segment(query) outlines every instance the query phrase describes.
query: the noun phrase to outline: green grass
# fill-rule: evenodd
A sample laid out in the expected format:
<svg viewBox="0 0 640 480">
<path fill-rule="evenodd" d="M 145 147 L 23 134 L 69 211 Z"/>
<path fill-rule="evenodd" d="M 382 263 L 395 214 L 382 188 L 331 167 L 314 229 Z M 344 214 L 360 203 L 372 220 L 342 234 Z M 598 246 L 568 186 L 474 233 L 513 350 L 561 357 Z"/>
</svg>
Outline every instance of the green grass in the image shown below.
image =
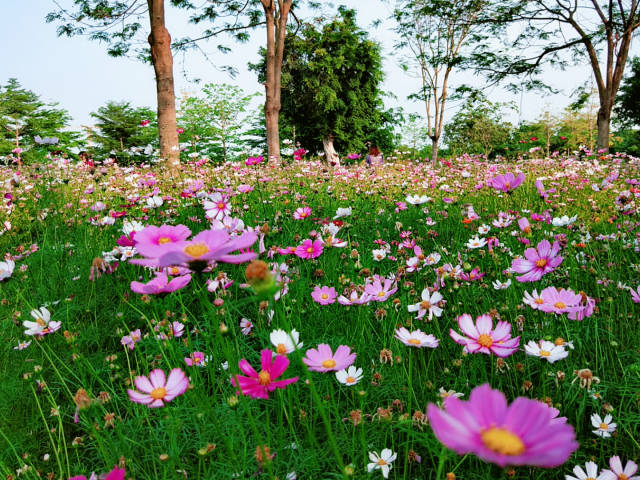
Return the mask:
<svg viewBox="0 0 640 480">
<path fill-rule="evenodd" d="M 123 222 L 101 227 L 89 224 L 90 210 L 79 203 L 103 200 L 112 210 L 123 210 L 127 194 L 152 192 L 124 180 L 125 173 L 113 169 L 94 179 L 88 171 L 41 170 L 13 190 L 18 205 L 7 217 L 14 227 L 0 238 L 0 254 L 16 252 L 37 243 L 38 251 L 17 262 L 13 276 L 0 284 L 0 318 L 3 337 L 0 354 L 0 471 L 7 477 L 28 464 L 24 478 L 67 478 L 72 475 L 107 472 L 123 458 L 128 477 L 139 479 L 280 478 L 295 470 L 299 479 L 366 478 L 367 452 L 389 448 L 398 453 L 390 479 L 440 479 L 449 471 L 462 479 L 562 479 L 574 466 L 593 459 L 603 468 L 611 455 L 637 460 L 640 452 L 640 341 L 637 336 L 639 307 L 617 283 L 638 287 L 638 253 L 626 246 L 636 237 L 638 216 L 620 217 L 613 202 L 625 179 L 638 177 L 637 166 L 624 165 L 613 189 L 595 193 L 588 187 L 611 172 L 590 164 L 594 172 L 586 176 L 587 162 L 519 164 L 528 180 L 510 196 L 472 187 L 487 174 L 487 165 L 459 164 L 473 174 L 468 179 L 446 167 L 437 173 L 453 191 L 427 188 L 433 202 L 394 213 L 395 204 L 431 181 L 431 171 L 405 163 L 386 167 L 375 182 L 363 168 L 358 179 L 338 176 L 313 164 L 240 172 L 226 166 L 198 173 L 208 189 L 245 183 L 257 186 L 253 192 L 232 198 L 233 212 L 251 226 L 269 224 L 266 247 L 298 245 L 318 225 L 311 220 L 294 221 L 294 208 L 308 204 L 317 218 L 332 217 L 339 206 L 354 208 L 338 236 L 351 242 L 345 249 L 329 248 L 315 261 L 276 255 L 272 261 L 287 262 L 293 270 L 289 294 L 261 309 L 261 299 L 239 285 L 244 282 L 244 265 L 219 265 L 236 283 L 223 295 L 207 292 L 205 281 L 216 274 L 195 275 L 189 287 L 169 295 L 145 299 L 129 290 L 130 281 L 151 276 L 141 267 L 121 262 L 114 273 L 88 282 L 91 261 L 114 247 Z M 469 456 L 461 457 L 441 447 L 428 425 L 411 422 L 413 412 L 439 400 L 438 388 L 465 393 L 487 381 L 511 400 L 522 395 L 552 402 L 575 428 L 580 447 L 565 466 L 550 471 L 519 466 L 512 473 Z M 381 275 L 397 274 L 407 258 L 392 250 L 399 260 L 373 261 L 374 240 L 399 241 L 398 221 L 426 252 L 442 252 L 442 263 L 458 264 L 457 258 L 487 274 L 481 282 L 447 281 L 441 292 L 447 302 L 442 316 L 429 323 L 414 319 L 407 309 L 436 278 L 432 267 L 400 278 L 398 292 L 385 303 L 351 307 L 315 305 L 310 295 L 314 285 L 331 285 L 341 293 L 345 285 L 365 283 L 362 268 Z M 554 216 L 579 214 L 573 229 L 536 223 L 531 239 L 533 245 L 550 234 L 567 234 L 562 267 L 533 284 L 514 283 L 506 290 L 493 290 L 491 280 L 506 280 L 512 258 L 498 247 L 494 256 L 483 249 L 470 251 L 464 246 L 482 222 L 488 224 L 500 210 L 541 212 L 551 208 Z M 565 338 L 576 345 L 567 358 L 551 365 L 518 351 L 499 369 L 494 356 L 465 354 L 447 335 L 459 314 L 479 315 L 492 310 L 513 324 L 522 346 L 530 340 Z M 288 356 L 292 363 L 283 377 L 300 376 L 300 381 L 262 401 L 236 395 L 229 379 L 242 357 L 257 366 L 261 349 L 270 347 L 269 334 L 274 328 L 297 329 L 305 348 Z M 199 202 L 180 198 L 184 178 L 196 178 L 190 165 L 181 179 L 159 180 L 160 192 L 176 199 L 145 215 L 139 206 L 127 210 L 127 218 L 138 218 L 146 224 L 183 223 L 196 233 L 208 227 Z M 162 409 L 151 409 L 131 402 L 125 392 L 134 376 L 179 367 L 189 374 L 192 388 Z M 535 311 L 522 304 L 523 292 L 552 286 L 581 290 L 598 300 L 597 313 L 581 322 Z M 322 343 L 350 345 L 357 354 L 355 365 L 365 370 L 362 382 L 352 388 L 340 385 L 333 374 L 309 373 L 301 362 L 305 350 Z M 47 305 L 61 330 L 34 342 L 23 352 L 12 348 L 25 338 L 22 325 L 32 309 Z M 441 339 L 438 349 L 410 350 L 392 337 L 397 326 L 416 327 Z M 619 428 L 614 438 L 602 439 L 591 433 L 590 414 L 602 413 L 606 401 Z M 81 411 L 78 424 L 73 422 L 75 393 L 80 388 L 109 400 Z M 154 327 L 180 319 L 187 329 L 182 339 L 157 340 Z M 547 205 L 537 194 L 533 182 L 537 176 L 545 176 L 547 189 L 555 176 L 560 196 Z M 518 228 L 515 221 L 510 228 L 490 230 L 517 256 L 526 249 L 509 232 Z M 573 382 L 575 370 L 590 368 L 601 381 L 589 392 Z M 206 368 L 187 368 L 183 359 L 196 350 L 212 356 Z M 146 337 L 131 351 L 122 347 L 120 338 L 138 327 Z M 277 456 L 262 469 L 256 460 L 256 448 L 264 444 Z M 460 208 L 470 202 L 482 219 L 466 225 Z M 251 336 L 241 335 L 239 323 L 244 316 L 256 324 Z M 383 365 L 378 358 L 384 347 L 399 361 Z M 614 241 L 596 241 L 597 234 L 618 233 Z M 574 246 L 588 231 L 593 239 L 583 248 Z M 361 411 L 362 421 L 355 427 L 350 419 L 353 411 Z M 574 258 L 580 251 L 589 257 L 584 266 Z M 426 226 L 425 206 L 437 225 Z M 524 316 L 522 333 L 516 329 L 518 315 Z M 92 183 L 97 192 L 85 196 L 83 192 Z M 410 450 L 421 457 L 421 463 L 410 460 Z M 265 309 L 275 311 L 270 326 Z M 112 426 L 105 425 L 105 415 L 113 415 Z M 441 200 L 446 195 L 456 201 L 448 205 Z M 212 303 L 218 297 L 225 301 L 219 308 Z M 360 264 L 351 256 L 357 249 Z"/>
</svg>

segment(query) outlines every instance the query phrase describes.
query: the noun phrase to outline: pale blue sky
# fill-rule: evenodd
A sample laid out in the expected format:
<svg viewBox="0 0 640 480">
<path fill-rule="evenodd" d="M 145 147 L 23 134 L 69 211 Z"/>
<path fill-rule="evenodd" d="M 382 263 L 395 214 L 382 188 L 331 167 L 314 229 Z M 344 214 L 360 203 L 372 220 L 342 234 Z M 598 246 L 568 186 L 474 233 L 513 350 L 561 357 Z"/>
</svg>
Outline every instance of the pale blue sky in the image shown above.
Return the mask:
<svg viewBox="0 0 640 480">
<path fill-rule="evenodd" d="M 43 17 L 56 7 L 51 0 L 0 0 L 0 45 L 0 82 L 4 84 L 9 77 L 16 77 L 22 85 L 40 95 L 46 101 L 56 101 L 74 117 L 74 126 L 91 124 L 90 113 L 110 100 L 128 100 L 135 105 L 156 107 L 153 67 L 127 58 L 113 59 L 106 54 L 104 46 L 81 37 L 59 39 L 56 35 L 56 24 L 46 24 Z M 238 85 L 250 92 L 264 93 L 254 74 L 246 70 L 247 61 L 256 61 L 258 47 L 264 42 L 265 30 L 257 29 L 248 44 L 226 43 L 234 49 L 232 54 L 223 55 L 217 52 L 214 42 L 202 45 L 210 59 L 217 63 L 234 65 L 241 73 L 233 80 L 225 73 L 218 71 L 197 52 L 190 53 L 183 67 L 182 61 L 177 57 L 175 64 L 176 95 L 183 91 L 197 91 L 198 86 L 189 82 L 189 78 L 200 78 L 206 82 L 224 82 Z M 405 74 L 397 65 L 397 52 L 393 51 L 394 35 L 390 30 L 393 22 L 385 21 L 379 28 L 369 30 L 372 37 L 382 43 L 386 76 L 384 89 L 397 95 L 398 101 L 388 100 L 388 106 L 402 105 L 407 111 L 423 113 L 423 105 L 405 100 L 406 95 L 418 89 L 418 80 Z M 388 18 L 391 12 L 393 1 L 369 0 L 344 0 L 335 4 L 344 4 L 358 10 L 358 23 L 366 29 L 375 18 Z M 522 101 L 524 119 L 534 119 L 546 108 L 557 113 L 570 102 L 564 95 L 542 97 L 534 94 L 525 94 Z M 566 93 L 590 78 L 589 68 L 573 68 L 564 72 L 548 72 L 545 79 Z M 168 27 L 174 37 L 184 36 L 186 24 L 177 17 L 168 14 Z M 519 104 L 520 98 L 493 87 L 487 94 L 493 101 L 514 101 Z M 470 73 L 463 80 L 468 83 L 480 83 Z M 517 123 L 518 116 L 514 114 L 507 119 Z M 61 5 L 69 4 L 71 0 L 60 0 Z"/>
</svg>

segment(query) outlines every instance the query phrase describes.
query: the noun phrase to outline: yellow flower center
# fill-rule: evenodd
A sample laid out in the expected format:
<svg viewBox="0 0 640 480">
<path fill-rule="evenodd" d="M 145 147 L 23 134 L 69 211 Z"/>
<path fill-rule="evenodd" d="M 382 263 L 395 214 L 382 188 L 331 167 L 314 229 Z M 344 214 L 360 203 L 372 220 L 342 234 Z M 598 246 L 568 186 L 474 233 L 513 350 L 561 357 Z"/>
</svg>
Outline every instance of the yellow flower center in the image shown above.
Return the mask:
<svg viewBox="0 0 640 480">
<path fill-rule="evenodd" d="M 322 299 L 326 299 L 329 298 L 329 295 L 325 293 L 324 292 L 321 296 Z"/>
<path fill-rule="evenodd" d="M 383 466 L 387 465 L 387 463 L 384 459 L 380 458 L 377 463 L 379 466 Z"/>
<path fill-rule="evenodd" d="M 160 237 L 157 241 L 158 244 L 161 245 L 172 242 L 172 239 L 168 237 Z"/>
<path fill-rule="evenodd" d="M 307 248 L 307 253 L 313 253 L 313 249 L 314 248 L 311 247 Z"/>
<path fill-rule="evenodd" d="M 208 246 L 204 244 L 192 244 L 184 247 L 184 252 L 188 255 L 194 258 L 200 257 L 210 251 Z"/>
<path fill-rule="evenodd" d="M 542 356 L 547 357 L 551 355 L 552 354 L 548 351 L 544 350 L 540 350 L 540 356 Z"/>
<path fill-rule="evenodd" d="M 626 474 L 622 473 L 618 475 L 618 480 L 628 480 L 628 476 Z"/>
<path fill-rule="evenodd" d="M 520 438 L 516 435 L 503 428 L 492 427 L 481 434 L 481 438 L 486 447 L 495 452 L 505 455 L 512 456 L 521 455 L 525 450 L 525 446 Z"/>
<path fill-rule="evenodd" d="M 179 268 L 177 267 L 170 267 L 169 269 L 169 273 L 172 275 L 177 275 L 179 272 Z"/>
<path fill-rule="evenodd" d="M 506 189 L 510 189 L 511 185 L 510 187 L 510 183 L 506 183 L 505 186 Z"/>
<path fill-rule="evenodd" d="M 265 386 L 271 383 L 271 379 L 270 374 L 268 371 L 263 370 L 259 373 L 258 377 L 258 381 L 260 385 Z"/>
<path fill-rule="evenodd" d="M 151 391 L 150 396 L 155 400 L 163 399 L 166 395 L 166 389 L 163 387 L 158 387 Z"/>
<path fill-rule="evenodd" d="M 385 292 L 383 291 L 381 291 L 377 293 L 378 297 L 383 297 L 385 296 Z"/>
<path fill-rule="evenodd" d="M 218 209 L 222 210 L 225 209 L 226 205 L 225 203 L 221 202 L 220 201 L 217 205 Z"/>
<path fill-rule="evenodd" d="M 544 268 L 547 264 L 547 260 L 545 259 L 540 259 L 535 262 L 536 266 L 540 268 Z"/>
<path fill-rule="evenodd" d="M 427 310 L 431 308 L 431 305 L 429 301 L 424 301 L 420 302 L 420 307 L 423 309 Z"/>
<path fill-rule="evenodd" d="M 559 337 L 557 338 L 556 338 L 555 342 L 554 342 L 556 346 L 563 346 L 565 343 L 564 339 L 560 337 Z"/>
<path fill-rule="evenodd" d="M 46 323 L 43 318 L 39 317 L 36 319 L 36 323 L 40 326 L 43 327 L 47 324 Z"/>
<path fill-rule="evenodd" d="M 201 357 L 195 357 L 193 360 L 194 363 L 199 364 L 201 361 Z"/>
<path fill-rule="evenodd" d="M 356 382 L 355 378 L 351 376 L 348 376 L 345 381 L 347 384 L 351 384 Z"/>
<path fill-rule="evenodd" d="M 609 429 L 609 425 L 605 423 L 601 423 L 600 425 L 600 429 L 603 430 L 607 430 Z"/>
<path fill-rule="evenodd" d="M 421 342 L 417 339 L 413 338 L 410 338 L 407 342 L 413 345 L 420 345 Z"/>
<path fill-rule="evenodd" d="M 486 334 L 481 334 L 478 339 L 477 341 L 481 346 L 489 348 L 493 343 L 493 340 L 490 335 Z"/>
<path fill-rule="evenodd" d="M 532 232 L 532 230 L 530 226 L 526 226 L 528 227 L 525 227 L 523 231 L 524 231 L 525 234 L 530 235 Z"/>
<path fill-rule="evenodd" d="M 330 369 L 335 367 L 337 363 L 336 362 L 334 359 L 328 359 L 322 362 L 323 369 L 324 368 Z"/>
<path fill-rule="evenodd" d="M 554 306 L 558 309 L 562 309 L 566 308 L 566 304 L 563 302 L 559 301 L 554 304 Z"/>
<path fill-rule="evenodd" d="M 281 355 L 282 355 L 286 354 L 286 350 L 287 350 L 284 344 L 283 343 L 279 343 L 276 348 L 276 352 Z"/>
<path fill-rule="evenodd" d="M 535 301 L 535 303 L 541 305 L 539 304 L 544 304 L 544 300 L 541 298 L 536 298 Z"/>
</svg>

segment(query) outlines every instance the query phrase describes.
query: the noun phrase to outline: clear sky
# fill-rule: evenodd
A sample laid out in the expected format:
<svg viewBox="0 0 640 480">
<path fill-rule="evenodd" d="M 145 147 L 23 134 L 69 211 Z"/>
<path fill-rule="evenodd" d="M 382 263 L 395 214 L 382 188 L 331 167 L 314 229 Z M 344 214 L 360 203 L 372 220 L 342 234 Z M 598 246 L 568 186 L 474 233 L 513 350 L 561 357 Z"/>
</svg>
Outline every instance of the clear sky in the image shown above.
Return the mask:
<svg viewBox="0 0 640 480">
<path fill-rule="evenodd" d="M 56 7 L 52 0 L 0 0 L 0 45 L 0 81 L 3 85 L 9 77 L 16 77 L 24 87 L 40 95 L 43 100 L 57 102 L 72 114 L 74 126 L 92 124 L 90 113 L 110 100 L 121 101 L 126 100 L 137 106 L 156 107 L 153 67 L 131 59 L 109 57 L 103 45 L 82 37 L 60 38 L 56 37 L 56 24 L 45 24 L 44 17 Z M 175 61 L 176 95 L 183 91 L 197 92 L 198 86 L 192 80 L 199 79 L 205 82 L 237 84 L 249 92 L 263 92 L 263 87 L 258 83 L 255 75 L 246 69 L 247 62 L 256 61 L 258 48 L 265 42 L 265 31 L 259 28 L 247 44 L 237 44 L 230 40 L 222 42 L 233 48 L 233 53 L 224 55 L 217 52 L 215 40 L 201 45 L 210 61 L 198 52 L 190 52 L 184 61 L 179 56 Z M 398 53 L 393 48 L 395 35 L 391 30 L 394 22 L 387 20 L 391 13 L 394 0 L 344 0 L 334 5 L 343 4 L 358 10 L 358 21 L 383 48 L 386 77 L 383 89 L 396 95 L 398 100 L 387 100 L 388 106 L 401 106 L 407 110 L 423 114 L 424 106 L 406 99 L 406 95 L 419 89 L 419 81 L 403 72 L 397 64 Z M 563 72 L 546 71 L 544 80 L 563 90 L 563 94 L 543 97 L 535 94 L 512 95 L 497 87 L 485 91 L 492 101 L 512 101 L 522 106 L 522 119 L 533 119 L 546 109 L 559 113 L 569 102 L 567 94 L 590 78 L 590 68 L 576 67 Z M 174 38 L 184 36 L 188 27 L 182 18 L 170 11 L 167 20 L 169 30 Z M 220 65 L 228 64 L 236 67 L 241 73 L 234 79 L 211 64 Z M 466 73 L 462 81 L 482 85 L 482 80 Z M 379 17 L 385 21 L 378 28 L 370 28 L 371 22 Z M 507 119 L 515 123 L 519 119 L 517 114 L 511 114 Z M 69 5 L 72 0 L 58 0 L 61 5 Z M 336 10 L 326 7 L 327 12 Z"/>
</svg>

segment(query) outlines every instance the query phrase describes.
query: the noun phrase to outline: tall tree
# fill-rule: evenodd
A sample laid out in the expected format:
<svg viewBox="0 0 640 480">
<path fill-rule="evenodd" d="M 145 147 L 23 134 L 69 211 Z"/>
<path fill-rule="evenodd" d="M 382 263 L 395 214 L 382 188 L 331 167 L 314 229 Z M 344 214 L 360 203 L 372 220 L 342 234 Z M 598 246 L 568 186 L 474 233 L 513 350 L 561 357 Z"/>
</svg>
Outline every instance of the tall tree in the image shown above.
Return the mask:
<svg viewBox="0 0 640 480">
<path fill-rule="evenodd" d="M 428 134 L 432 142 L 432 164 L 436 165 L 438 157 L 438 147 L 444 124 L 444 115 L 451 75 L 465 60 L 465 47 L 468 43 L 482 41 L 485 25 L 477 21 L 486 3 L 484 0 L 459 0 L 455 2 L 439 0 L 400 0 L 394 11 L 394 17 L 396 21 L 396 30 L 401 39 L 395 47 L 405 49 L 410 53 L 408 65 L 404 62 L 403 66 L 406 70 L 410 69 L 417 73 L 422 83 L 420 91 L 408 97 L 424 101 L 426 113 Z"/>
<path fill-rule="evenodd" d="M 6 85 L 0 86 L 0 155 L 6 155 L 16 148 L 27 150 L 36 145 L 36 136 L 45 137 L 55 137 L 66 143 L 74 138 L 74 133 L 62 130 L 68 125 L 71 118 L 65 110 L 57 108 L 56 104 L 47 104 L 40 100 L 39 96 L 33 92 L 22 87 L 16 78 L 10 78 Z M 30 155 L 25 151 L 21 156 L 29 160 Z"/>
<path fill-rule="evenodd" d="M 176 117 L 173 69 L 173 57 L 171 49 L 171 37 L 165 25 L 165 0 L 72 0 L 69 8 L 65 8 L 56 1 L 57 10 L 48 14 L 45 21 L 61 23 L 57 31 L 59 36 L 69 36 L 84 35 L 90 38 L 107 44 L 107 51 L 110 56 L 119 57 L 129 54 L 138 34 L 144 31 L 143 25 L 147 25 L 149 49 L 143 48 L 134 48 L 134 54 L 143 59 L 150 59 L 154 68 L 156 79 L 158 130 L 161 158 L 166 159 L 171 169 L 175 169 L 179 163 L 179 150 Z M 184 6 L 184 0 L 170 0 L 175 6 Z"/>
<path fill-rule="evenodd" d="M 640 126 L 640 57 L 635 57 L 631 63 L 631 74 L 626 78 L 620 88 L 620 92 L 617 98 L 615 108 L 615 112 L 618 122 L 625 126 Z"/>
<path fill-rule="evenodd" d="M 478 45 L 476 64 L 494 80 L 502 80 L 511 75 L 526 75 L 525 87 L 538 87 L 543 84 L 537 77 L 546 63 L 560 68 L 587 60 L 591 68 L 598 91 L 599 107 L 597 118 L 597 145 L 599 149 L 609 150 L 611 114 L 619 87 L 622 80 L 634 34 L 640 23 L 639 0 L 501 0 L 493 2 L 493 8 L 487 8 L 484 13 L 485 19 L 493 24 L 503 33 L 516 30 L 506 30 L 504 26 L 520 27 L 520 31 L 510 44 L 507 52 L 496 50 L 495 45 Z"/>
<path fill-rule="evenodd" d="M 206 155 L 219 157 L 224 161 L 233 156 L 240 153 L 243 134 L 246 133 L 245 123 L 248 118 L 247 111 L 252 99 L 259 94 L 247 94 L 239 87 L 226 84 L 208 84 L 203 87 L 201 96 L 186 96 L 181 102 L 179 113 L 180 123 L 185 129 L 183 136 L 191 141 L 193 150 Z"/>
<path fill-rule="evenodd" d="M 95 118 L 95 129 L 91 130 L 92 138 L 99 146 L 98 151 L 104 155 L 114 155 L 119 162 L 127 162 L 132 160 L 131 148 L 144 147 L 155 143 L 157 136 L 157 125 L 155 112 L 147 107 L 133 107 L 127 102 L 109 102 L 104 106 L 100 107 L 96 112 L 92 112 L 91 117 Z"/>
<path fill-rule="evenodd" d="M 380 147 L 390 147 L 393 141 L 391 112 L 384 112 L 380 87 L 383 79 L 380 46 L 368 38 L 367 32 L 358 27 L 355 21 L 355 11 L 340 7 L 336 17 L 326 22 L 305 23 L 298 34 L 290 34 L 286 36 L 282 70 L 282 118 L 288 127 L 295 127 L 296 139 L 306 148 L 312 150 L 325 150 L 328 159 L 336 147 L 347 151 L 360 151 L 366 140 L 383 143 Z M 258 73 L 260 81 L 264 81 L 266 73 L 266 52 L 262 49 L 262 62 L 251 67 Z"/>
</svg>

